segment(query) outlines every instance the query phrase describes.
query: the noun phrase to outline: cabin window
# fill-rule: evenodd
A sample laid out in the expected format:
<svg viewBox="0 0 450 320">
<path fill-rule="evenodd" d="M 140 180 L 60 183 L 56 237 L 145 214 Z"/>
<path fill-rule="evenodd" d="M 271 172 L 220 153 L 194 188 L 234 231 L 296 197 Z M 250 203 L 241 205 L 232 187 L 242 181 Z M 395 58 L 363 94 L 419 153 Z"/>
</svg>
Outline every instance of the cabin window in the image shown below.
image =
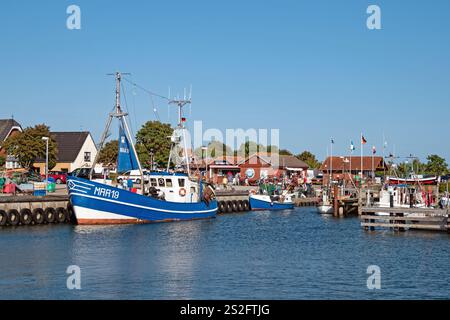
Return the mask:
<svg viewBox="0 0 450 320">
<path fill-rule="evenodd" d="M 159 180 L 158 178 L 158 183 L 159 187 L 165 187 L 165 179 L 161 178 Z"/>
<path fill-rule="evenodd" d="M 91 152 L 84 152 L 84 161 L 86 162 L 90 162 L 91 160 Z"/>
<path fill-rule="evenodd" d="M 151 178 L 151 186 L 153 187 L 157 187 L 157 182 L 155 178 Z"/>
<path fill-rule="evenodd" d="M 180 188 L 186 187 L 185 186 L 185 179 L 178 179 L 178 183 Z"/>
<path fill-rule="evenodd" d="M 173 187 L 172 179 L 166 179 L 166 187 L 170 187 L 169 188 Z"/>
<path fill-rule="evenodd" d="M 195 187 L 191 187 L 190 189 L 190 193 L 196 193 L 196 191 Z"/>
</svg>

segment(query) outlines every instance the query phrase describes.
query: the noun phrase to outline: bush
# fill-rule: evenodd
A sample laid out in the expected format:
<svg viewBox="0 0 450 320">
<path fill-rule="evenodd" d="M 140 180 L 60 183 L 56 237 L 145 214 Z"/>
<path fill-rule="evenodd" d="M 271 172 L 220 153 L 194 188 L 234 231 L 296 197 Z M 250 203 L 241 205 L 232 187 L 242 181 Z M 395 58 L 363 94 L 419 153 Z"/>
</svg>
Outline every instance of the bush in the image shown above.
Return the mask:
<svg viewBox="0 0 450 320">
<path fill-rule="evenodd" d="M 6 162 L 6 158 L 4 156 L 0 156 L 0 167 L 3 167 L 4 166 Z"/>
</svg>

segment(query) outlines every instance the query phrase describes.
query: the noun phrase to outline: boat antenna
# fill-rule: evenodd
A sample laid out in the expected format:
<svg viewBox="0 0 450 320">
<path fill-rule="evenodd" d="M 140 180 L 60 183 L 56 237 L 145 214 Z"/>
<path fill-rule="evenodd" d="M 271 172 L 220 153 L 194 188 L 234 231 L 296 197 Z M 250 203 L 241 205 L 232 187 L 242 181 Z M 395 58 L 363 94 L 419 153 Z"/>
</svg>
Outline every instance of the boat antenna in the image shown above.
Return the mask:
<svg viewBox="0 0 450 320">
<path fill-rule="evenodd" d="M 169 100 L 169 105 L 176 105 L 178 109 L 178 121 L 177 130 L 181 131 L 182 132 L 184 155 L 187 171 L 188 176 L 190 176 L 190 163 L 187 149 L 186 132 L 185 122 L 186 120 L 183 116 L 183 109 L 186 105 L 191 104 L 191 98 L 187 99 L 186 94 L 185 95 L 183 99 L 178 98 Z M 169 165 L 170 163 L 170 158 L 169 160 Z"/>
</svg>

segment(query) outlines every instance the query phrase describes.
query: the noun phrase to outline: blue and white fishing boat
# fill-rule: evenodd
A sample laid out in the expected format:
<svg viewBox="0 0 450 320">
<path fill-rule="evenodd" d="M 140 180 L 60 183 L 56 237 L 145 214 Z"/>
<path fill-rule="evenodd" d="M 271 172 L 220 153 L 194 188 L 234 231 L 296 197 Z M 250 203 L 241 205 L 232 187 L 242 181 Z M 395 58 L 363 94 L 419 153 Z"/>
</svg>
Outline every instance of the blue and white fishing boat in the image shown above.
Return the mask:
<svg viewBox="0 0 450 320">
<path fill-rule="evenodd" d="M 294 204 L 293 200 L 292 195 L 278 196 L 260 195 L 254 194 L 256 195 L 250 195 L 250 206 L 252 210 L 285 210 L 294 209 Z"/>
<path fill-rule="evenodd" d="M 295 195 L 288 190 L 280 190 L 283 188 L 272 183 L 268 184 L 262 183 L 259 186 L 259 195 L 255 192 L 251 193 L 249 201 L 250 203 L 250 208 L 253 210 L 286 210 L 294 208 L 294 201 Z"/>
<path fill-rule="evenodd" d="M 149 177 L 144 177 L 144 172 L 139 162 L 126 119 L 127 114 L 122 112 L 120 106 L 120 88 L 121 74 L 116 72 L 116 112 L 109 115 L 108 123 L 103 134 L 100 149 L 103 145 L 109 132 L 109 127 L 114 117 L 120 121 L 118 168 L 119 173 L 138 169 L 141 175 L 141 188 L 127 190 L 120 186 L 115 187 L 101 180 L 89 180 L 69 176 L 67 185 L 71 202 L 75 215 L 78 224 L 120 224 L 145 223 L 191 220 L 212 218 L 216 216 L 218 207 L 213 188 L 194 181 L 190 179 L 188 160 L 186 151 L 186 166 L 189 173 L 152 172 Z M 182 107 L 190 101 L 172 101 L 179 106 L 180 122 L 172 138 L 172 149 L 180 142 L 180 138 L 184 133 L 185 128 L 182 120 Z M 97 162 L 96 158 L 93 168 Z"/>
</svg>

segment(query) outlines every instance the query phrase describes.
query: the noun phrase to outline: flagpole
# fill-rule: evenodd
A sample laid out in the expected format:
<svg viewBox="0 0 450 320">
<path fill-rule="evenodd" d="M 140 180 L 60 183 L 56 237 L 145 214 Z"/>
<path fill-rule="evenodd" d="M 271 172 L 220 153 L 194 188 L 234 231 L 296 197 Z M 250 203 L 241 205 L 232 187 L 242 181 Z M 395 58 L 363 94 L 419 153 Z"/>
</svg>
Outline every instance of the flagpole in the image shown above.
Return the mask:
<svg viewBox="0 0 450 320">
<path fill-rule="evenodd" d="M 376 153 L 374 153 L 376 149 L 375 150 L 375 145 L 372 151 L 372 179 L 374 183 L 375 179 L 375 175 L 374 164 L 374 154 Z"/>
<path fill-rule="evenodd" d="M 350 170 L 350 174 L 349 178 L 351 179 L 352 173 L 352 160 L 353 150 L 353 146 L 352 146 L 351 145 L 350 152 L 350 160 L 349 158 L 350 162 L 349 168 Z M 353 142 L 352 144 L 353 145 Z"/>
<path fill-rule="evenodd" d="M 383 143 L 382 149 L 383 147 L 382 151 L 383 163 L 382 161 L 383 166 L 384 178 L 385 180 L 386 172 L 385 167 L 386 167 L 384 162 L 385 160 L 385 146 L 386 148 L 385 135 L 383 131 L 383 139 L 382 143 Z"/>
<path fill-rule="evenodd" d="M 361 175 L 361 182 L 363 178 L 363 134 L 361 133 L 360 141 L 361 145 L 361 173 L 360 171 Z"/>
<path fill-rule="evenodd" d="M 333 161 L 332 163 L 333 159 L 333 140 L 331 140 L 331 148 L 330 150 L 331 154 L 330 163 L 330 167 L 331 175 L 330 173 L 331 179 L 331 185 L 333 182 Z"/>
</svg>

